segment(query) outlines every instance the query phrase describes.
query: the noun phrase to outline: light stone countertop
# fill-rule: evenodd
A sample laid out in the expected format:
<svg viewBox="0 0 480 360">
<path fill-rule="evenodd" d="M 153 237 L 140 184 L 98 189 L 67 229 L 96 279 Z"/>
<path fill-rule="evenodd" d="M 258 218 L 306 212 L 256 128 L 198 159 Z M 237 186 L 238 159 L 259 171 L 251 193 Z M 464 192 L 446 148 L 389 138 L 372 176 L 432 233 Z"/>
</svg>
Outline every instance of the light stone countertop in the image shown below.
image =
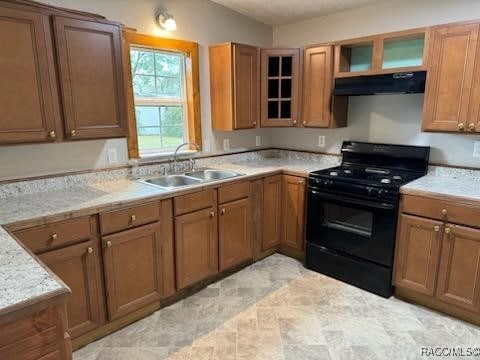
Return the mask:
<svg viewBox="0 0 480 360">
<path fill-rule="evenodd" d="M 309 172 L 337 165 L 337 159 L 325 161 L 309 161 L 294 159 L 267 158 L 257 161 L 236 161 L 225 163 L 215 163 L 209 167 L 235 171 L 245 175 L 220 181 L 210 182 L 170 191 L 166 191 L 150 185 L 127 179 L 109 181 L 78 187 L 73 187 L 56 191 L 39 192 L 8 197 L 0 199 L 0 225 L 23 224 L 37 225 L 48 222 L 54 218 L 58 220 L 84 215 L 97 213 L 141 200 L 157 200 L 171 197 L 188 192 L 198 191 L 203 188 L 217 186 L 223 183 L 273 174 L 283 171 L 292 175 L 307 176 Z M 43 266 L 7 232 L 0 226 L 0 321 L 2 316 L 18 310 L 48 296 L 69 291 L 64 284 Z"/>
</svg>

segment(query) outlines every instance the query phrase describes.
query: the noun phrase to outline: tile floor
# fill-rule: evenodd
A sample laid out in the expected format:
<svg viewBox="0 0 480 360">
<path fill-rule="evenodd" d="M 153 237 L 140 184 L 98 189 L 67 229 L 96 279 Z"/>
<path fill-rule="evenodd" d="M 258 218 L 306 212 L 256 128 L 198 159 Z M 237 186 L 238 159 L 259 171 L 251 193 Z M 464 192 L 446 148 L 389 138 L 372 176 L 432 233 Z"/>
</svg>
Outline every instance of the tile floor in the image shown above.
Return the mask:
<svg viewBox="0 0 480 360">
<path fill-rule="evenodd" d="M 121 360 L 188 359 L 245 360 L 262 359 L 275 360 L 338 359 L 421 359 L 421 346 L 480 346 L 480 328 L 419 306 L 412 305 L 393 298 L 385 299 L 306 269 L 296 260 L 277 254 L 256 263 L 233 275 L 207 287 L 198 293 L 90 345 L 74 353 L 74 360 Z"/>
</svg>

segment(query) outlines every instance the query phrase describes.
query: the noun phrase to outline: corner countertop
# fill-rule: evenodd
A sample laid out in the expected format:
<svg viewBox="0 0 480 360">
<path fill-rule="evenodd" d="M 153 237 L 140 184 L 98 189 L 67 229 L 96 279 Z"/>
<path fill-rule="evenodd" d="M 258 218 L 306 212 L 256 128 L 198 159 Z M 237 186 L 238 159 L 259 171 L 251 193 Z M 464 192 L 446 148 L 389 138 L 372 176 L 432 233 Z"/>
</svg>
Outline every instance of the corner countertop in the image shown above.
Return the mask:
<svg viewBox="0 0 480 360">
<path fill-rule="evenodd" d="M 106 211 L 122 205 L 132 204 L 138 201 L 164 199 L 186 193 L 194 192 L 206 188 L 217 187 L 224 183 L 276 174 L 282 172 L 293 175 L 306 176 L 312 171 L 335 166 L 331 161 L 309 161 L 293 159 L 267 158 L 258 161 L 243 161 L 215 164 L 209 167 L 234 171 L 245 174 L 239 177 L 206 183 L 170 191 L 166 191 L 150 185 L 127 179 L 102 182 L 85 186 L 68 188 L 56 191 L 38 192 L 8 197 L 0 199 L 0 225 L 34 226 L 49 222 Z M 0 322 L 2 317 L 50 297 L 69 292 L 69 288 L 4 229 L 0 227 L 0 290 Z"/>
</svg>

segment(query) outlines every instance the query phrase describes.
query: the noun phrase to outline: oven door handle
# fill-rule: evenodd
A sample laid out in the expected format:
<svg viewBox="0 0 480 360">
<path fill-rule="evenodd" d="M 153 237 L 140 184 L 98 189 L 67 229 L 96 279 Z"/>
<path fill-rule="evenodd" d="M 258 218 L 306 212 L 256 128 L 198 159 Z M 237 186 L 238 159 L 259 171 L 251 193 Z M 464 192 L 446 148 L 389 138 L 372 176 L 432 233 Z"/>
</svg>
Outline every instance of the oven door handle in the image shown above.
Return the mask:
<svg viewBox="0 0 480 360">
<path fill-rule="evenodd" d="M 309 193 L 316 196 L 331 200 L 341 201 L 352 204 L 364 206 L 375 208 L 388 210 L 392 210 L 396 208 L 396 205 L 392 204 L 378 203 L 357 199 L 354 199 L 339 195 L 332 195 L 310 189 L 309 188 Z"/>
</svg>

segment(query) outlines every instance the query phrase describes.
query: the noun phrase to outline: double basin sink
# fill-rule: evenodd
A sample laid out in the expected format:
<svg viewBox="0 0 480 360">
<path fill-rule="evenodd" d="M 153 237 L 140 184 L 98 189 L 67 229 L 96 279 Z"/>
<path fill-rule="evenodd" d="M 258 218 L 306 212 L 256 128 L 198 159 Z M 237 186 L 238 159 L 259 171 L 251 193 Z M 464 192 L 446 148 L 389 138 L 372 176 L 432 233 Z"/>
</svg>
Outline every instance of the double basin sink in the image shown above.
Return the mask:
<svg viewBox="0 0 480 360">
<path fill-rule="evenodd" d="M 159 176 L 154 178 L 139 180 L 140 182 L 155 186 L 166 190 L 170 190 L 182 187 L 190 186 L 208 182 L 226 179 L 241 176 L 242 174 L 227 170 L 209 169 L 202 169 L 178 175 L 167 175 Z"/>
</svg>

